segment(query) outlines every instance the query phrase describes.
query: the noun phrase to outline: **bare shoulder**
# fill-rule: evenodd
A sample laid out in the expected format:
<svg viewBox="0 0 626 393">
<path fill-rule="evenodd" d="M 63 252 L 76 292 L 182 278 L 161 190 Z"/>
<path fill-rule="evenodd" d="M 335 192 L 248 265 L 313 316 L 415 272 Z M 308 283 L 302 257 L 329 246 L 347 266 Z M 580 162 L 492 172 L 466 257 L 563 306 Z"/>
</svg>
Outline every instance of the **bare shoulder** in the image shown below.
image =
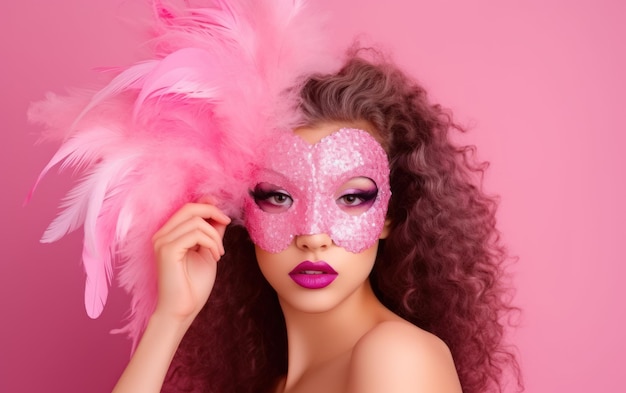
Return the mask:
<svg viewBox="0 0 626 393">
<path fill-rule="evenodd" d="M 405 321 L 386 321 L 379 324 L 362 337 L 354 347 L 350 367 L 350 391 L 362 393 L 383 391 L 393 393 L 411 392 L 430 393 L 460 393 L 461 389 L 451 354 L 444 342 L 435 336 Z"/>
</svg>

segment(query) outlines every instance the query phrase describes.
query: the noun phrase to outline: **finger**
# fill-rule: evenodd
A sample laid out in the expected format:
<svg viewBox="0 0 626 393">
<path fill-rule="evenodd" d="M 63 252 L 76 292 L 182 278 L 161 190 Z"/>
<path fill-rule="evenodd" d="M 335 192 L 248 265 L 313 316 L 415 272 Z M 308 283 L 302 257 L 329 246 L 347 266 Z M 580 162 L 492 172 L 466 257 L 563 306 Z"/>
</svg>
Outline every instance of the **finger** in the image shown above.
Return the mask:
<svg viewBox="0 0 626 393">
<path fill-rule="evenodd" d="M 228 225 L 231 221 L 229 217 L 223 213 L 220 209 L 212 205 L 197 203 L 187 203 L 172 215 L 160 229 L 155 233 L 153 238 L 161 236 L 163 233 L 167 233 L 185 221 L 195 216 L 198 216 L 213 222 L 217 224 Z"/>
<path fill-rule="evenodd" d="M 228 224 L 217 223 L 210 220 L 209 223 L 215 228 L 218 233 L 220 237 L 220 239 L 223 239 L 224 237 L 225 232 L 228 225 Z"/>
<path fill-rule="evenodd" d="M 155 252 L 165 245 L 174 241 L 187 233 L 195 231 L 199 231 L 215 241 L 217 252 L 222 256 L 224 252 L 222 241 L 222 235 L 219 230 L 214 227 L 202 218 L 195 216 L 181 223 L 170 231 L 159 236 L 155 235 L 154 244 Z"/>
<path fill-rule="evenodd" d="M 159 236 L 163 233 L 166 233 L 170 231 L 181 223 L 195 216 L 201 217 L 205 219 L 210 220 L 217 224 L 218 223 L 226 225 L 230 223 L 230 219 L 216 207 L 212 205 L 188 203 L 176 212 L 161 228 L 154 236 Z"/>
<path fill-rule="evenodd" d="M 213 259 L 217 262 L 221 257 L 217 241 L 213 238 L 209 236 L 200 229 L 194 230 L 181 233 L 178 237 L 172 239 L 161 247 L 159 253 L 160 257 L 166 261 L 174 260 L 181 261 L 185 259 L 186 253 L 195 252 L 206 257 L 206 253 L 200 252 L 203 250 L 208 251 Z M 202 250 L 196 250 L 198 246 Z"/>
<path fill-rule="evenodd" d="M 204 219 L 198 216 L 193 216 L 179 223 L 175 226 L 170 228 L 169 232 L 164 232 L 158 235 L 160 236 L 155 235 L 156 239 L 161 242 L 168 242 L 180 236 L 184 233 L 199 229 L 206 233 L 208 236 L 219 238 L 220 234 L 217 228 L 212 225 Z"/>
</svg>

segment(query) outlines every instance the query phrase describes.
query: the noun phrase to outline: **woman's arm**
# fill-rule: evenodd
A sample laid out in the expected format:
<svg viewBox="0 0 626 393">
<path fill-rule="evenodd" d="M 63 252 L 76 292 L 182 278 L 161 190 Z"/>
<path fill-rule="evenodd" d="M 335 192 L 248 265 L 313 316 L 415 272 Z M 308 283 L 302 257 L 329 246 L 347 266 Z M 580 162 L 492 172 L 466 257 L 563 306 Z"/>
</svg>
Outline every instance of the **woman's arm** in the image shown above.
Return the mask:
<svg viewBox="0 0 626 393">
<path fill-rule="evenodd" d="M 222 240 L 226 226 L 231 220 L 213 205 L 195 203 L 186 205 L 173 215 L 153 237 L 158 274 L 158 299 L 156 309 L 150 319 L 136 350 L 114 389 L 114 393 L 132 392 L 137 393 L 160 392 L 163 382 L 172 359 L 181 340 L 194 319 L 206 302 L 212 290 L 216 275 L 217 262 L 224 253 Z"/>
<path fill-rule="evenodd" d="M 167 317 L 160 316 L 155 313 L 150 319 L 146 329 L 130 361 L 113 390 L 114 393 L 131 392 L 141 393 L 160 392 L 166 373 L 179 344 L 189 325 L 179 323 Z"/>
</svg>

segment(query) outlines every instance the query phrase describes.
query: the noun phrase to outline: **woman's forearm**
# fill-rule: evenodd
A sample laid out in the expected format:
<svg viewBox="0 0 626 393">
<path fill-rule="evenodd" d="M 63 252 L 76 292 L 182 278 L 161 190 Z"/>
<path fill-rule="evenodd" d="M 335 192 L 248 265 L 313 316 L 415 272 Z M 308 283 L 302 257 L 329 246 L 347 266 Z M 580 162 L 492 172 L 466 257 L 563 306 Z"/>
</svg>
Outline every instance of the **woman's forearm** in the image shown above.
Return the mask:
<svg viewBox="0 0 626 393">
<path fill-rule="evenodd" d="M 114 388 L 112 393 L 145 393 L 160 392 L 168 369 L 179 344 L 190 324 L 153 314 L 141 339 L 129 363 Z"/>
</svg>

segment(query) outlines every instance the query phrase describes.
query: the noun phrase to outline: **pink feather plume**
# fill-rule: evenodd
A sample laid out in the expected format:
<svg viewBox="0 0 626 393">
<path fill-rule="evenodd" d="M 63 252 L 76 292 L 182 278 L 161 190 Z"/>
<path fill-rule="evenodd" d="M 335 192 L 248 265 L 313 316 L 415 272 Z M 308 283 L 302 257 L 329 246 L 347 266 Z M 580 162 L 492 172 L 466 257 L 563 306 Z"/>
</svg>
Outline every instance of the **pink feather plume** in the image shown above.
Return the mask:
<svg viewBox="0 0 626 393">
<path fill-rule="evenodd" d="M 184 203 L 210 194 L 231 217 L 239 218 L 241 202 L 247 191 L 248 169 L 256 157 L 255 147 L 271 133 L 291 130 L 299 120 L 295 110 L 297 86 L 310 74 L 332 72 L 339 66 L 340 56 L 328 43 L 323 18 L 310 13 L 304 0 L 216 0 L 194 2 L 154 1 L 154 58 L 139 62 L 121 71 L 101 90 L 88 94 L 76 92 L 66 97 L 51 95 L 30 109 L 30 120 L 46 125 L 45 137 L 63 140 L 62 145 L 43 170 L 34 187 L 49 170 L 56 166 L 81 170 L 84 178 L 68 193 L 62 205 L 63 210 L 45 232 L 42 241 L 51 243 L 83 225 L 84 232 L 83 261 L 86 274 L 85 306 L 89 317 L 97 318 L 105 306 L 113 272 L 118 273 L 119 284 L 131 293 L 131 311 L 128 323 L 123 329 L 136 343 L 156 305 L 156 274 L 150 238 L 163 222 Z"/>
</svg>

